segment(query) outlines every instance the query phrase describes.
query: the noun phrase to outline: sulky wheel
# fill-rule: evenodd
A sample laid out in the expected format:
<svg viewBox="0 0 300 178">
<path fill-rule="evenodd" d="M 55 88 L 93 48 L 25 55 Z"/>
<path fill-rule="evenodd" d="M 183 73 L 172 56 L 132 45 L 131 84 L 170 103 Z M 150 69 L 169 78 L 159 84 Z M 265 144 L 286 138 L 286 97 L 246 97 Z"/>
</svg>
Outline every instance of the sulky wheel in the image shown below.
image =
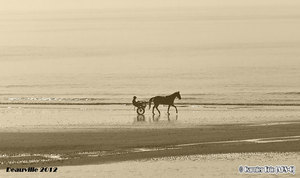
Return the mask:
<svg viewBox="0 0 300 178">
<path fill-rule="evenodd" d="M 137 110 L 137 114 L 141 115 L 145 113 L 145 109 L 142 107 L 138 107 Z"/>
</svg>

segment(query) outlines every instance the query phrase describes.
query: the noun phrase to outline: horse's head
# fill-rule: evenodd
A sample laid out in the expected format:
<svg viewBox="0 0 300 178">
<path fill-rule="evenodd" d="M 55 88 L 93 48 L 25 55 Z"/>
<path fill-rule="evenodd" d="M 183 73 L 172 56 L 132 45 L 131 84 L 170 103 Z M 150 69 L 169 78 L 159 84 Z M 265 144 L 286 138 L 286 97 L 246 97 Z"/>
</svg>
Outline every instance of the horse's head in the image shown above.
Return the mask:
<svg viewBox="0 0 300 178">
<path fill-rule="evenodd" d="M 180 100 L 181 100 L 181 96 L 179 91 L 177 92 L 176 93 L 176 97 Z"/>
</svg>

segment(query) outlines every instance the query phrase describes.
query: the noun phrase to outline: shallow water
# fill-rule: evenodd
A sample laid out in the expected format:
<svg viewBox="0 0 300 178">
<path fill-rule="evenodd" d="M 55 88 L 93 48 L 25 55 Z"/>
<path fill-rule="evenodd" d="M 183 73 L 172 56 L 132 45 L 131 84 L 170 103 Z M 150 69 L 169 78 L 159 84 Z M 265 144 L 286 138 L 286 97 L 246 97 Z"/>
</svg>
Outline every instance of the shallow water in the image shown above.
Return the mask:
<svg viewBox="0 0 300 178">
<path fill-rule="evenodd" d="M 76 128 L 89 128 L 93 129 L 100 128 L 152 128 L 173 128 L 198 127 L 214 125 L 233 124 L 246 124 L 251 126 L 298 123 L 300 122 L 300 107 L 296 106 L 209 106 L 202 106 L 198 105 L 192 106 L 178 106 L 178 114 L 176 114 L 174 107 L 170 109 L 170 115 L 167 114 L 167 107 L 159 107 L 162 113 L 161 115 L 152 115 L 151 111 L 147 107 L 144 115 L 138 115 L 132 106 L 128 105 L 110 105 L 82 106 L 54 106 L 36 105 L 32 106 L 26 105 L 2 105 L 0 108 L 0 127 L 3 131 L 7 129 L 9 130 L 16 129 L 27 129 Z"/>
</svg>

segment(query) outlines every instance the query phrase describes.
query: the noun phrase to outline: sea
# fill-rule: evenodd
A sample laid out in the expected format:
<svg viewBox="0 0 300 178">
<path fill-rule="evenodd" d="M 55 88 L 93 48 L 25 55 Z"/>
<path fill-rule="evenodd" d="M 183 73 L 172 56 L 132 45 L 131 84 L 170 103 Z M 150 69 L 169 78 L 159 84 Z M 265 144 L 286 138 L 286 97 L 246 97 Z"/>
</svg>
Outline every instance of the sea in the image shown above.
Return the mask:
<svg viewBox="0 0 300 178">
<path fill-rule="evenodd" d="M 123 114 L 130 113 L 135 117 L 131 103 L 133 96 L 137 96 L 137 100 L 147 101 L 154 96 L 165 96 L 180 91 L 182 100 L 175 99 L 175 104 L 181 107 L 197 108 L 212 107 L 281 107 L 280 111 L 287 113 L 286 107 L 298 108 L 300 104 L 300 13 L 297 6 L 288 5 L 284 6 L 244 6 L 237 8 L 233 6 L 194 7 L 127 9 L 89 9 L 45 11 L 0 11 L 0 98 L 1 118 L 15 118 L 17 124 L 24 115 L 22 108 L 42 107 L 43 111 L 29 111 L 31 117 L 44 113 L 37 118 L 47 118 L 52 112 L 44 108 L 54 107 L 60 109 L 68 107 L 84 110 L 91 107 L 98 108 L 119 108 Z M 91 118 L 95 116 L 85 115 L 81 118 Z M 47 119 L 58 118 L 59 114 Z M 104 116 L 99 118 L 96 113 L 98 123 Z M 8 119 L 5 125 L 11 125 Z M 17 111 L 10 112 L 13 107 Z M 75 113 L 71 117 L 78 117 Z M 147 108 L 146 114 L 150 114 Z"/>
</svg>

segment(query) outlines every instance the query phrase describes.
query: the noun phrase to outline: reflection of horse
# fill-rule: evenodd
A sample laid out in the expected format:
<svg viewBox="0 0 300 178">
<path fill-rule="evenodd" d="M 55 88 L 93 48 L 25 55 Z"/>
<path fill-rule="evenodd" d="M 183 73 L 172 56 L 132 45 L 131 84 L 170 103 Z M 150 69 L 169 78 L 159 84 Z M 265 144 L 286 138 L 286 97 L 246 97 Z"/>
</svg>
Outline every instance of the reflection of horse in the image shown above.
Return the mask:
<svg viewBox="0 0 300 178">
<path fill-rule="evenodd" d="M 153 115 L 152 116 L 152 121 L 154 122 L 158 122 L 160 119 L 160 115 L 157 116 Z"/>
<path fill-rule="evenodd" d="M 181 96 L 179 91 L 172 94 L 173 95 L 165 96 L 156 96 L 154 97 L 149 100 L 149 109 L 151 108 L 151 104 L 153 101 L 154 105 L 152 111 L 153 114 L 155 114 L 154 112 L 154 108 L 156 108 L 160 115 L 160 112 L 158 108 L 158 107 L 160 104 L 164 105 L 168 105 L 168 115 L 169 113 L 170 106 L 171 106 L 175 107 L 176 111 L 177 114 L 178 112 L 178 111 L 175 105 L 174 106 L 174 102 L 175 98 L 181 99 Z"/>
<path fill-rule="evenodd" d="M 153 115 L 152 114 L 152 118 L 153 122 L 159 122 L 160 120 L 160 115 L 157 116 Z M 173 119 L 174 122 L 174 116 L 171 121 L 171 119 L 169 114 L 168 113 L 167 118 L 170 123 Z M 178 120 L 178 115 L 176 115 L 175 118 L 175 120 Z"/>
</svg>

